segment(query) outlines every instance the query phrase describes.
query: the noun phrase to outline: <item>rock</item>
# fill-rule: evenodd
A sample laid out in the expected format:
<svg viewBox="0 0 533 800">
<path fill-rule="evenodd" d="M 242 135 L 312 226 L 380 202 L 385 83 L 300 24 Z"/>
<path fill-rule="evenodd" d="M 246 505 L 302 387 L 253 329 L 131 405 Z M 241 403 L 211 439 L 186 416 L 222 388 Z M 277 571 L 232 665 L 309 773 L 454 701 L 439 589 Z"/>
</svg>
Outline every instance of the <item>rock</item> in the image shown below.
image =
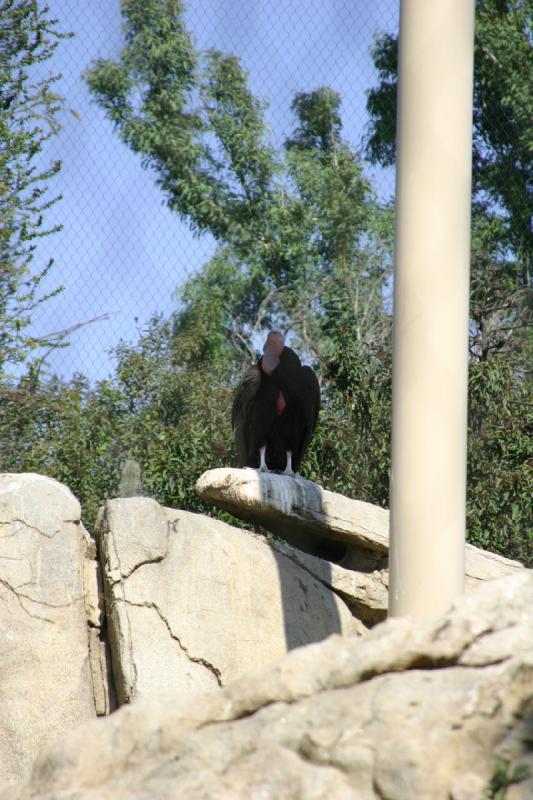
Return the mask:
<svg viewBox="0 0 533 800">
<path fill-rule="evenodd" d="M 0 474 L 0 629 L 3 633 L 0 650 L 0 783 L 26 778 L 34 759 L 36 750 L 46 742 L 96 714 L 93 682 L 97 695 L 105 692 L 97 677 L 91 675 L 88 647 L 88 623 L 85 607 L 91 608 L 93 632 L 97 632 L 99 624 L 98 595 L 93 558 L 94 546 L 80 521 L 80 505 L 70 491 L 55 480 L 34 474 Z"/>
<path fill-rule="evenodd" d="M 384 598 L 378 584 L 388 585 L 387 564 L 389 533 L 389 514 L 388 510 L 325 490 L 316 484 L 300 477 L 295 478 L 248 469 L 224 469 L 207 470 L 197 481 L 196 490 L 201 498 L 243 519 L 266 528 L 294 546 L 310 554 L 334 561 L 346 569 L 375 577 L 378 583 L 362 577 L 356 580 L 369 580 L 373 592 Z M 523 572 L 523 564 L 466 544 L 466 589 L 470 590 L 481 581 Z M 386 597 L 378 616 L 386 616 Z M 344 546 L 335 550 L 331 543 Z M 360 601 L 353 595 L 355 608 Z"/>
<path fill-rule="evenodd" d="M 97 557 L 96 544 L 94 540 L 87 536 L 87 548 L 84 563 L 85 610 L 88 627 L 88 634 L 89 656 L 96 715 L 106 715 L 110 713 L 117 707 L 117 703 L 112 672 L 111 654 L 108 640 L 104 633 L 107 628 L 104 610 L 103 588 L 100 564 Z"/>
<path fill-rule="evenodd" d="M 498 554 L 483 550 L 467 543 L 465 547 L 465 570 L 466 588 L 470 589 L 477 585 L 480 581 L 489 580 L 505 576 L 505 575 L 521 573 L 525 568 L 519 561 L 512 560 Z"/>
<path fill-rule="evenodd" d="M 530 752 L 525 756 L 519 757 L 516 762 L 509 764 L 508 770 L 508 774 L 512 775 L 515 770 L 518 769 L 526 773 L 523 779 L 509 785 L 505 795 L 505 800 L 530 800 L 533 796 L 533 747 L 531 743 L 533 740 L 533 730 L 532 735 L 529 740 L 530 746 Z M 531 726 L 533 729 L 533 720 Z"/>
<path fill-rule="evenodd" d="M 201 498 L 243 519 L 265 527 L 290 543 L 316 555 L 321 554 L 313 548 L 321 543 L 325 545 L 332 540 L 357 547 L 381 556 L 388 553 L 388 511 L 368 503 L 348 499 L 342 495 L 324 490 L 317 484 L 299 476 L 293 478 L 273 473 L 262 473 L 257 470 L 220 468 L 207 471 L 198 480 L 195 488 Z"/>
<path fill-rule="evenodd" d="M 377 570 L 366 572 L 348 569 L 340 565 L 309 554 L 278 539 L 270 540 L 270 547 L 275 551 L 284 555 L 332 590 L 342 599 L 354 616 L 366 625 L 372 625 L 385 619 L 387 615 L 388 597 L 388 570 Z"/>
<path fill-rule="evenodd" d="M 184 797 L 188 800 L 293 800 L 414 800 L 466 800 L 471 792 L 488 784 L 500 757 L 515 764 L 530 757 L 533 706 L 533 575 L 526 572 L 484 584 L 460 599 L 443 619 L 422 625 L 402 618 L 386 620 L 360 639 L 338 636 L 292 651 L 272 667 L 187 702 L 177 697 L 162 704 L 133 704 L 104 719 L 90 722 L 41 752 L 30 783 L 0 793 L 0 800 L 110 800 L 114 798 Z M 516 784 L 514 798 L 527 800 L 522 787 Z"/>
<path fill-rule="evenodd" d="M 287 650 L 322 639 L 335 632 L 350 633 L 363 629 L 341 600 L 322 583 L 283 553 L 270 547 L 267 540 L 205 516 L 162 507 L 150 497 L 108 500 L 99 516 L 96 529 L 102 561 L 108 622 L 119 703 L 171 693 L 185 695 L 215 688 L 280 658 Z"/>
<path fill-rule="evenodd" d="M 139 462 L 128 459 L 121 465 L 121 474 L 118 491 L 118 496 L 123 498 L 127 497 L 142 496 L 142 491 L 141 468 Z"/>
<path fill-rule="evenodd" d="M 450 787 L 450 800 L 483 800 L 484 796 L 484 791 L 487 785 L 487 781 L 480 775 L 469 772 L 455 776 Z"/>
</svg>

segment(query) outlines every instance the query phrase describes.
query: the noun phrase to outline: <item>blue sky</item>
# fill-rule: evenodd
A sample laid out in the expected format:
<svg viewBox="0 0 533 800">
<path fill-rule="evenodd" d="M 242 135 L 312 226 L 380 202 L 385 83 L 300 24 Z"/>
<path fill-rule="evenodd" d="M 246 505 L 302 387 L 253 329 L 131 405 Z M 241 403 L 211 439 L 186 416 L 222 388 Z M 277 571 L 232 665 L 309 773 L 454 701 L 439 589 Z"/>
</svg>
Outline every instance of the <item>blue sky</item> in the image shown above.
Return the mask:
<svg viewBox="0 0 533 800">
<path fill-rule="evenodd" d="M 205 262 L 214 249 L 210 238 L 195 239 L 185 224 L 165 207 L 165 198 L 155 184 L 154 175 L 141 167 L 140 159 L 121 144 L 110 123 L 92 101 L 80 75 L 94 59 L 118 57 L 122 44 L 120 6 L 117 0 L 48 0 L 51 15 L 59 19 L 61 30 L 74 32 L 74 38 L 61 44 L 46 69 L 64 75 L 58 88 L 77 115 L 63 114 L 61 133 L 48 143 L 45 158 L 63 161 L 62 173 L 50 183 L 51 192 L 64 195 L 48 214 L 47 223 L 64 225 L 63 231 L 42 241 L 34 263 L 36 268 L 52 256 L 56 263 L 45 286 L 65 285 L 64 292 L 35 311 L 31 331 L 38 334 L 62 330 L 107 313 L 108 319 L 83 327 L 71 335 L 69 347 L 48 356 L 48 369 L 67 378 L 80 371 L 94 380 L 110 376 L 113 363 L 108 351 L 121 340 L 134 341 L 153 313 L 169 315 L 176 306 L 176 288 Z M 279 145 L 292 129 L 291 101 L 296 93 L 327 85 L 341 92 L 345 137 L 358 146 L 366 126 L 365 91 L 375 83 L 375 73 L 369 52 L 375 33 L 398 28 L 398 0 L 245 0 L 197 0 L 187 4 L 186 19 L 199 49 L 214 47 L 238 55 L 248 71 L 252 92 L 269 103 L 267 117 L 273 143 Z M 393 175 L 375 172 L 376 187 L 384 196 L 392 194 Z"/>
</svg>

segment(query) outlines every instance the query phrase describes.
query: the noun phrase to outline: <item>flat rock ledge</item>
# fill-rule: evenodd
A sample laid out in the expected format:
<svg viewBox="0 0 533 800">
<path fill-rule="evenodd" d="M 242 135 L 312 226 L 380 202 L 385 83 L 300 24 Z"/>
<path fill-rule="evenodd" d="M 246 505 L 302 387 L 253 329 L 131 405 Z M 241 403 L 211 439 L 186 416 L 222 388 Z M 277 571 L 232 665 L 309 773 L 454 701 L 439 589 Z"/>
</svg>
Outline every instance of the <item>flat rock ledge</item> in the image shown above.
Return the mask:
<svg viewBox="0 0 533 800">
<path fill-rule="evenodd" d="M 264 473 L 251 469 L 218 468 L 203 473 L 196 483 L 196 491 L 201 498 L 239 518 L 266 529 L 304 552 L 336 563 L 347 569 L 382 576 L 380 581 L 386 583 L 384 576 L 387 566 L 389 542 L 389 510 L 325 490 L 316 483 L 298 476 L 294 478 L 274 473 Z M 525 567 L 520 563 L 467 544 L 466 549 L 466 585 L 468 590 L 481 581 L 497 578 L 523 571 Z"/>
<path fill-rule="evenodd" d="M 339 542 L 363 548 L 379 557 L 386 556 L 388 549 L 388 511 L 372 504 L 349 499 L 342 495 L 325 490 L 317 484 L 299 476 L 293 478 L 275 473 L 262 473 L 258 470 L 221 468 L 205 472 L 198 480 L 195 488 L 200 497 L 242 519 L 264 527 L 292 544 L 323 540 Z"/>
</svg>

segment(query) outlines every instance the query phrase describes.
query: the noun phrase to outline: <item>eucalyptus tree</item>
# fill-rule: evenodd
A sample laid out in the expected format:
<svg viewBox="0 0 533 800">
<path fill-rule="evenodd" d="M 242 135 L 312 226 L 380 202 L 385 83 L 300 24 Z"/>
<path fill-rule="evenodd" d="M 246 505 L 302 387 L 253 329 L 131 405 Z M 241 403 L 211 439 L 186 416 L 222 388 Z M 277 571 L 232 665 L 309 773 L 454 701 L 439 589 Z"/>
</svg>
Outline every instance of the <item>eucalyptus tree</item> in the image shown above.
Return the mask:
<svg viewBox="0 0 533 800">
<path fill-rule="evenodd" d="M 40 285 L 52 266 L 53 260 L 35 269 L 33 263 L 38 240 L 59 231 L 60 226 L 47 227 L 44 221 L 46 212 L 60 197 L 48 194 L 48 182 L 60 171 L 60 161 L 53 161 L 43 166 L 43 148 L 47 140 L 59 130 L 58 117 L 64 102 L 53 87 L 60 76 L 46 74 L 40 66 L 50 59 L 59 43 L 66 35 L 57 30 L 57 21 L 49 17 L 47 7 L 34 0 L 0 0 L 0 172 L 2 176 L 0 183 L 0 375 L 6 371 L 6 364 L 24 361 L 35 348 L 54 343 L 27 333 L 33 310 L 60 290 L 43 293 Z"/>
<path fill-rule="evenodd" d="M 383 288 L 390 262 L 390 214 L 377 203 L 358 157 L 342 136 L 339 94 L 325 87 L 295 97 L 292 107 L 296 120 L 294 135 L 277 151 L 269 140 L 264 104 L 250 92 L 246 72 L 237 58 L 214 49 L 199 53 L 183 21 L 183 5 L 176 0 L 122 0 L 122 11 L 125 23 L 125 45 L 118 60 L 99 60 L 85 73 L 91 91 L 114 124 L 121 139 L 142 157 L 143 165 L 152 169 L 170 207 L 199 234 L 210 233 L 219 244 L 215 258 L 183 287 L 184 313 L 177 324 L 182 324 L 193 312 L 192 305 L 211 305 L 211 312 L 226 340 L 252 348 L 254 331 L 275 322 L 298 335 L 311 356 L 324 362 L 331 358 L 338 320 L 358 319 L 352 331 L 363 341 L 383 335 Z"/>
<path fill-rule="evenodd" d="M 474 360 L 485 360 L 494 354 L 506 354 L 525 362 L 531 359 L 531 336 L 524 332 L 531 322 L 531 269 L 533 249 L 533 182 L 532 178 L 533 148 L 533 62 L 531 55 L 531 23 L 533 16 L 533 0 L 476 0 L 474 83 L 472 287 L 471 298 L 471 353 Z M 379 36 L 372 52 L 380 83 L 368 92 L 367 108 L 370 116 L 366 152 L 371 160 L 384 166 L 393 164 L 395 157 L 396 93 L 398 43 L 397 36 L 389 33 Z"/>
<path fill-rule="evenodd" d="M 475 543 L 531 562 L 533 521 L 530 502 L 533 480 L 528 451 L 533 420 L 531 413 L 531 360 L 533 356 L 531 270 L 533 247 L 533 171 L 533 61 L 531 54 L 532 0 L 476 0 L 474 84 L 474 118 L 471 282 L 468 477 L 468 536 Z M 372 54 L 380 83 L 368 92 L 367 108 L 370 116 L 366 153 L 375 164 L 392 165 L 395 157 L 396 93 L 398 38 L 390 33 L 379 36 Z"/>
</svg>

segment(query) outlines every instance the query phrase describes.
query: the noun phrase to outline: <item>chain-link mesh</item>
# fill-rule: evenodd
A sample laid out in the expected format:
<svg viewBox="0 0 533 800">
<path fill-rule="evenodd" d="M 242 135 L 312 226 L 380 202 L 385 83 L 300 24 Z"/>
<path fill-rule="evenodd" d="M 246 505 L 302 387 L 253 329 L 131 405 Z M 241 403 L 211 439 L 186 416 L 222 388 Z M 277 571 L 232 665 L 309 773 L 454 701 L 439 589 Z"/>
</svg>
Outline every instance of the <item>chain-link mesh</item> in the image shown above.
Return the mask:
<svg viewBox="0 0 533 800">
<path fill-rule="evenodd" d="M 237 463 L 229 415 L 235 385 L 271 327 L 285 330 L 290 344 L 318 370 L 323 387 L 320 419 L 304 463 L 304 475 L 337 492 L 382 505 L 388 504 L 390 459 L 392 198 L 394 181 L 398 0 L 247 0 L 190 0 L 183 11 L 181 0 L 72 0 L 0 0 L 0 458 L 3 470 L 41 472 L 65 482 L 80 499 L 89 526 L 104 499 L 116 493 L 123 463 L 135 462 L 142 472 L 143 491 L 166 505 L 206 511 L 192 487 L 201 471 Z M 533 93 L 530 22 L 533 0 L 476 0 L 474 92 L 467 525 L 470 542 L 530 563 L 531 308 Z M 63 198 L 40 213 L 42 185 Z M 63 127 L 43 143 L 43 128 L 57 120 Z M 39 304 L 36 300 L 62 284 L 65 290 Z M 56 28 L 73 36 L 57 40 L 50 18 L 57 18 Z M 54 338 L 70 346 L 50 350 Z M 66 98 L 59 111 L 54 90 Z M 58 159 L 62 171 L 46 170 Z M 39 283 L 49 259 L 56 261 Z M 24 77 L 31 68 L 39 84 Z"/>
<path fill-rule="evenodd" d="M 133 341 L 154 312 L 168 316 L 176 306 L 176 288 L 200 267 L 214 250 L 214 242 L 208 234 L 198 238 L 168 207 L 151 171 L 142 169 L 141 159 L 119 140 L 111 123 L 92 99 L 82 74 L 96 58 L 118 58 L 124 44 L 119 0 L 94 0 L 90 3 L 49 0 L 49 16 L 58 18 L 61 31 L 74 33 L 73 38 L 61 42 L 45 69 L 62 76 L 56 88 L 67 99 L 60 133 L 49 141 L 43 153 L 45 160 L 61 159 L 63 169 L 50 183 L 50 193 L 61 193 L 62 199 L 47 213 L 47 223 L 63 225 L 62 231 L 39 242 L 35 266 L 54 258 L 55 262 L 43 288 L 50 289 L 62 283 L 64 292 L 34 310 L 31 331 L 40 336 L 81 326 L 68 335 L 69 347 L 48 353 L 47 368 L 68 378 L 77 371 L 97 380 L 111 373 L 110 349 L 122 339 Z M 269 105 L 265 113 L 273 145 L 279 149 L 296 124 L 290 108 L 294 95 L 327 85 L 340 93 L 344 137 L 356 148 L 361 146 L 367 123 L 366 91 L 378 82 L 370 52 L 376 33 L 397 31 L 399 3 L 395 0 L 364 2 L 297 0 L 240 3 L 233 0 L 197 0 L 186 5 L 185 20 L 199 51 L 213 47 L 239 57 L 248 74 L 252 94 Z M 366 167 L 381 198 L 392 195 L 393 171 Z"/>
</svg>

